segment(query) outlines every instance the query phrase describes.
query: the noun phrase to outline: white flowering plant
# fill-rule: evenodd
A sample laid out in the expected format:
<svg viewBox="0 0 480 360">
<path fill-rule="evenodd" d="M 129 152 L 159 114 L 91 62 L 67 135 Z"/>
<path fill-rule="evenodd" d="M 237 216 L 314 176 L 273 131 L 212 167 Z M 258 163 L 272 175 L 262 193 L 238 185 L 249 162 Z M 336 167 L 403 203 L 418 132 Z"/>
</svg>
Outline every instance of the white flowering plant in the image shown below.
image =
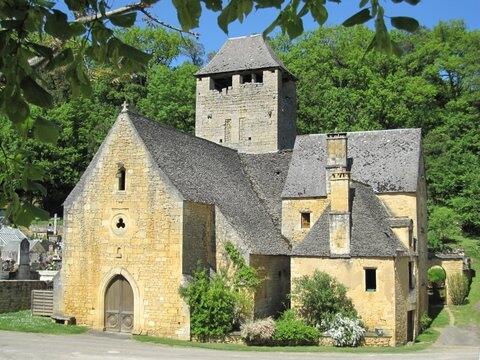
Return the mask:
<svg viewBox="0 0 480 360">
<path fill-rule="evenodd" d="M 271 343 L 276 327 L 275 321 L 270 317 L 258 320 L 247 323 L 242 326 L 241 331 L 241 335 L 247 344 L 258 345 L 266 345 Z"/>
<path fill-rule="evenodd" d="M 332 321 L 327 324 L 322 324 L 322 328 L 323 327 L 329 328 L 324 334 L 331 337 L 335 346 L 342 347 L 351 347 L 358 346 L 364 338 L 366 331 L 361 321 L 357 318 L 347 317 L 337 313 L 334 317 Z"/>
</svg>

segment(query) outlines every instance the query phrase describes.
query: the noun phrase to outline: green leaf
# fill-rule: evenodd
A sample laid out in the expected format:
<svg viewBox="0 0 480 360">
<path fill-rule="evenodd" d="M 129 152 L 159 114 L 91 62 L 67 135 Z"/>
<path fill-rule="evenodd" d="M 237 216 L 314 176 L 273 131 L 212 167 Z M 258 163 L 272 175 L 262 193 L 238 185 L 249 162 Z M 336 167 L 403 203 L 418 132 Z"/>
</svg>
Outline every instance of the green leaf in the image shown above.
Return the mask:
<svg viewBox="0 0 480 360">
<path fill-rule="evenodd" d="M 46 21 L 44 29 L 46 33 L 60 39 L 65 40 L 70 39 L 71 35 L 70 29 L 66 14 L 58 10 L 53 10 L 53 13 L 49 13 L 46 17 Z"/>
<path fill-rule="evenodd" d="M 419 23 L 416 19 L 409 17 L 392 17 L 391 19 L 391 23 L 395 28 L 403 30 L 410 32 L 412 32 L 416 31 L 419 27 Z"/>
<path fill-rule="evenodd" d="M 201 14 L 201 7 L 200 0 L 172 0 L 173 4 L 177 11 L 177 16 L 181 26 L 183 30 L 189 30 L 198 27 L 199 23 L 199 18 Z"/>
<path fill-rule="evenodd" d="M 53 57 L 53 50 L 50 48 L 46 46 L 39 44 L 31 42 L 27 42 L 28 46 L 34 51 L 36 52 L 38 56 L 41 56 L 49 59 Z"/>
<path fill-rule="evenodd" d="M 19 124 L 25 120 L 29 115 L 30 112 L 28 104 L 24 101 L 20 94 L 17 92 L 10 98 L 5 103 L 5 111 L 10 120 L 14 123 Z"/>
<path fill-rule="evenodd" d="M 359 8 L 363 8 L 370 0 L 361 0 L 359 4 Z"/>
<path fill-rule="evenodd" d="M 218 24 L 222 30 L 226 33 L 228 33 L 228 25 L 232 22 L 236 20 L 243 22 L 244 17 L 252 11 L 253 7 L 253 0 L 231 0 L 229 4 L 224 8 L 218 18 Z"/>
<path fill-rule="evenodd" d="M 324 5 L 319 1 L 310 1 L 310 11 L 313 17 L 320 25 L 324 24 L 328 17 L 328 13 Z"/>
<path fill-rule="evenodd" d="M 27 101 L 33 104 L 43 108 L 51 108 L 53 105 L 53 97 L 42 87 L 33 79 L 29 76 L 25 76 L 21 82 L 20 85 L 23 91 L 24 96 Z"/>
<path fill-rule="evenodd" d="M 74 0 L 65 0 L 65 4 L 67 5 L 70 10 L 75 11 L 80 11 L 85 10 L 85 5 L 82 1 Z"/>
<path fill-rule="evenodd" d="M 71 48 L 64 48 L 59 54 L 55 55 L 53 59 L 47 64 L 46 69 L 47 70 L 52 70 L 58 67 L 63 66 L 69 64 L 74 61 L 74 57 L 73 52 Z"/>
<path fill-rule="evenodd" d="M 363 9 L 344 21 L 342 25 L 348 27 L 356 25 L 365 23 L 367 21 L 372 19 L 372 17 L 369 10 L 367 9 Z"/>
<path fill-rule="evenodd" d="M 211 10 L 216 12 L 221 10 L 222 8 L 222 4 L 221 0 L 202 0 L 202 1 L 205 5 L 207 9 Z"/>
<path fill-rule="evenodd" d="M 34 219 L 47 220 L 49 219 L 49 213 L 46 211 L 29 203 L 23 203 L 20 208 L 18 212 L 14 214 L 14 223 L 18 226 L 23 226 L 28 227 Z"/>
<path fill-rule="evenodd" d="M 59 134 L 59 130 L 57 126 L 51 122 L 42 117 L 37 117 L 34 126 L 34 130 L 33 128 L 35 138 L 43 142 L 50 143 L 55 145 L 58 139 Z"/>
<path fill-rule="evenodd" d="M 114 15 L 109 17 L 109 19 L 115 26 L 124 27 L 130 27 L 134 25 L 136 18 L 136 12 L 130 12 L 132 13 L 128 13 L 119 15 Z"/>
<path fill-rule="evenodd" d="M 284 0 L 256 0 L 255 3 L 256 3 L 255 7 L 256 9 L 265 8 L 270 8 L 274 7 L 278 9 L 280 9 L 282 4 L 284 3 Z M 313 0 L 315 1 L 317 0 Z"/>
</svg>

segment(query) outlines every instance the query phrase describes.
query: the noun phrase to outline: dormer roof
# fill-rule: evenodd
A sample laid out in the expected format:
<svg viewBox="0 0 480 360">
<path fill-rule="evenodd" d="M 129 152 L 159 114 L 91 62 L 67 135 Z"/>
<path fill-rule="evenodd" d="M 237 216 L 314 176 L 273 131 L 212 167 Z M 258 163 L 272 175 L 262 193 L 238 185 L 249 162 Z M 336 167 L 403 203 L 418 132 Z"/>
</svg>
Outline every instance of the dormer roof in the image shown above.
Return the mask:
<svg viewBox="0 0 480 360">
<path fill-rule="evenodd" d="M 261 34 L 254 35 L 232 38 L 228 39 L 222 47 L 210 61 L 210 62 L 195 74 L 199 77 L 216 74 L 225 73 L 240 72 L 248 70 L 264 69 L 269 68 L 279 68 L 291 76 L 283 63 L 277 56 L 265 40 Z"/>
</svg>

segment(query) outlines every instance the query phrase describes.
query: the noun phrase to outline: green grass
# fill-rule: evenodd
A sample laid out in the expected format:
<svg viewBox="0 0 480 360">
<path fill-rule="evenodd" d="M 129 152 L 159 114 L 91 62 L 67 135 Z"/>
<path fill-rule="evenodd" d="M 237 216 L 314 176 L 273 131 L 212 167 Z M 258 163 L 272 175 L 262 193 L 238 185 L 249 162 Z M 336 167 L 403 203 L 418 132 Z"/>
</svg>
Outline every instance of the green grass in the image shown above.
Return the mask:
<svg viewBox="0 0 480 360">
<path fill-rule="evenodd" d="M 410 346 L 388 347 L 367 347 L 345 348 L 326 346 L 277 346 L 273 347 L 265 346 L 249 346 L 242 344 L 212 343 L 204 343 L 164 338 L 140 335 L 134 335 L 133 338 L 138 341 L 176 347 L 202 348 L 216 350 L 239 351 L 274 352 L 338 352 L 365 353 L 398 353 L 423 350 L 432 344 L 439 337 L 439 332 L 433 329 L 429 329 L 418 337 L 415 343 Z"/>
<path fill-rule="evenodd" d="M 474 325 L 479 326 L 480 322 L 480 238 L 464 238 L 459 239 L 459 245 L 464 248 L 466 253 L 471 259 L 472 268 L 476 271 L 477 276 L 472 279 L 470 290 L 467 300 L 468 300 L 467 304 L 456 306 L 449 306 L 455 318 L 455 325 L 464 326 Z"/>
<path fill-rule="evenodd" d="M 449 316 L 447 312 L 443 307 L 442 310 L 435 317 L 431 316 L 433 319 L 432 324 L 431 322 L 430 328 L 435 328 L 437 329 L 442 328 L 448 325 L 449 323 Z M 433 309 L 430 309 L 430 313 L 431 311 Z"/>
<path fill-rule="evenodd" d="M 32 316 L 30 310 L 25 310 L 23 311 L 4 313 L 0 313 L 0 330 L 27 332 L 39 333 L 56 334 L 77 334 L 84 333 L 89 328 L 82 326 L 56 324 L 48 317 Z"/>
</svg>

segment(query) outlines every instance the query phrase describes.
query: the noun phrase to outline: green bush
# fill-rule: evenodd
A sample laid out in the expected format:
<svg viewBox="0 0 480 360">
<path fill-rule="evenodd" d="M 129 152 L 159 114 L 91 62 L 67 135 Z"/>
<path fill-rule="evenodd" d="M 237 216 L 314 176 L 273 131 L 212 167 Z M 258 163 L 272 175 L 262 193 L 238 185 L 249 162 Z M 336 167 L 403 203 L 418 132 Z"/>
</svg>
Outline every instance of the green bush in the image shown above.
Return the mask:
<svg viewBox="0 0 480 360">
<path fill-rule="evenodd" d="M 212 338 L 221 338 L 236 328 L 240 328 L 243 323 L 253 319 L 254 291 L 260 281 L 254 268 L 248 265 L 239 250 L 228 241 L 225 246 L 229 260 L 228 267 L 224 267 L 211 277 L 206 270 L 200 269 L 194 272 L 192 281 L 180 288 L 180 294 L 190 307 L 191 334 L 203 341 Z"/>
<path fill-rule="evenodd" d="M 186 285 L 180 288 L 180 294 L 186 301 L 190 308 L 191 334 L 203 341 L 213 338 L 223 337 L 232 330 L 234 320 L 235 296 L 231 289 L 228 285 L 226 275 L 222 272 L 218 273 L 210 278 L 206 270 L 197 270 L 193 276 L 193 280 Z"/>
<path fill-rule="evenodd" d="M 451 301 L 453 305 L 461 305 L 465 303 L 466 298 L 468 294 L 469 287 L 468 278 L 464 274 L 460 273 L 454 273 L 448 277 L 448 283 L 447 290 L 450 296 Z"/>
<path fill-rule="evenodd" d="M 324 330 L 328 330 L 321 325 L 323 324 L 329 324 L 337 313 L 347 317 L 353 318 L 357 317 L 357 313 L 353 306 L 352 301 L 347 296 L 345 287 L 328 274 L 317 270 L 311 277 L 305 276 L 295 280 L 292 294 L 292 298 L 298 306 L 298 313 L 310 326 L 319 326 Z"/>
<path fill-rule="evenodd" d="M 225 244 L 225 250 L 228 256 L 229 262 L 229 269 L 224 269 L 229 275 L 229 284 L 234 291 L 233 291 L 235 298 L 234 322 L 236 328 L 240 328 L 242 324 L 253 320 L 254 302 L 254 292 L 260 282 L 256 269 L 250 266 L 246 263 L 245 259 L 241 253 L 230 241 Z"/>
<path fill-rule="evenodd" d="M 446 280 L 446 275 L 445 271 L 442 267 L 437 265 L 438 266 L 433 266 L 429 269 L 428 270 L 427 274 L 428 280 L 432 283 L 442 283 Z"/>
<path fill-rule="evenodd" d="M 276 321 L 276 327 L 273 336 L 273 340 L 276 345 L 287 346 L 310 345 L 318 344 L 320 333 L 318 329 L 312 326 L 307 325 L 302 319 L 297 318 L 293 310 L 288 310 L 283 313 L 280 319 Z"/>
<path fill-rule="evenodd" d="M 432 322 L 432 319 L 430 318 L 426 312 L 424 313 L 423 313 L 420 319 L 420 332 L 424 332 L 429 327 Z"/>
</svg>

